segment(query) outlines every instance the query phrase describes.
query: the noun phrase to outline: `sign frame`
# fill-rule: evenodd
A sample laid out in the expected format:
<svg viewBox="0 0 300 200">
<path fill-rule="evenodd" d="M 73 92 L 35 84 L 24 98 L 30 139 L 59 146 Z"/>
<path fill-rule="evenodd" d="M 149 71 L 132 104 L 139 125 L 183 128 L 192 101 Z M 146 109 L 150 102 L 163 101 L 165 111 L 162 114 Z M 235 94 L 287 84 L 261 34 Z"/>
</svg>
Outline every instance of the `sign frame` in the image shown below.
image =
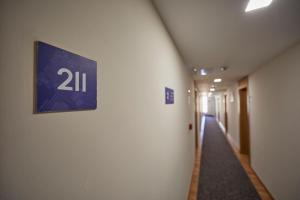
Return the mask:
<svg viewBox="0 0 300 200">
<path fill-rule="evenodd" d="M 36 69 L 36 74 L 35 78 L 36 82 L 35 99 L 35 113 L 60 112 L 74 111 L 89 110 L 93 110 L 97 108 L 97 62 L 77 54 L 40 41 L 35 41 Z"/>
<path fill-rule="evenodd" d="M 175 100 L 174 102 L 174 90 L 170 88 L 166 87 L 165 88 L 165 104 L 174 104 Z"/>
</svg>

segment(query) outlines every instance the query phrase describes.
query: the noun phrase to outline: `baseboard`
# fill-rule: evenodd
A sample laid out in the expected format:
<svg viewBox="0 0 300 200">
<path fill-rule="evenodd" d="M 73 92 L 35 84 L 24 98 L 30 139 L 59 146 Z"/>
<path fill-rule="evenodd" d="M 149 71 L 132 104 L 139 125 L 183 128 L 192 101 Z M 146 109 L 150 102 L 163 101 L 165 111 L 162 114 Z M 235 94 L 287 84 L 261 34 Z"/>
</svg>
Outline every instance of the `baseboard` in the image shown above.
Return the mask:
<svg viewBox="0 0 300 200">
<path fill-rule="evenodd" d="M 239 145 L 237 145 L 237 144 L 230 134 L 227 134 L 227 137 L 230 143 L 239 151 L 240 151 Z"/>
<path fill-rule="evenodd" d="M 226 134 L 226 130 L 224 126 L 221 121 L 218 121 L 217 119 L 217 121 L 219 125 L 219 126 L 224 134 L 231 143 L 232 144 L 234 145 L 236 149 L 240 150 L 239 145 L 237 145 L 237 144 L 230 134 Z"/>
<path fill-rule="evenodd" d="M 202 139 L 204 134 L 205 124 L 205 116 L 203 116 L 201 120 L 200 135 L 200 137 L 201 141 L 200 139 L 201 145 L 203 140 Z"/>
<path fill-rule="evenodd" d="M 219 121 L 217 120 L 218 123 L 220 127 L 224 134 L 226 134 L 226 130 L 224 126 L 221 121 Z"/>
</svg>

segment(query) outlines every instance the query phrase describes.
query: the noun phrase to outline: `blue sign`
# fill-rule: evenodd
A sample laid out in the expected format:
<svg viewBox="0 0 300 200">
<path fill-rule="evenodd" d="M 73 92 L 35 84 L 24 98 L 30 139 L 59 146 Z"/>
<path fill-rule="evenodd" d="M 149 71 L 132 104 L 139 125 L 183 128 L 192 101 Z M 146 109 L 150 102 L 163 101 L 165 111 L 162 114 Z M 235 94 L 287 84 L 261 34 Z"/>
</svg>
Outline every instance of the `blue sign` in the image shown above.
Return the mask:
<svg viewBox="0 0 300 200">
<path fill-rule="evenodd" d="M 165 103 L 168 104 L 174 104 L 174 90 L 169 88 L 165 87 Z"/>
<path fill-rule="evenodd" d="M 97 62 L 67 51 L 42 42 L 37 42 L 37 112 L 47 112 L 70 111 L 92 109 L 96 109 L 97 105 Z"/>
</svg>

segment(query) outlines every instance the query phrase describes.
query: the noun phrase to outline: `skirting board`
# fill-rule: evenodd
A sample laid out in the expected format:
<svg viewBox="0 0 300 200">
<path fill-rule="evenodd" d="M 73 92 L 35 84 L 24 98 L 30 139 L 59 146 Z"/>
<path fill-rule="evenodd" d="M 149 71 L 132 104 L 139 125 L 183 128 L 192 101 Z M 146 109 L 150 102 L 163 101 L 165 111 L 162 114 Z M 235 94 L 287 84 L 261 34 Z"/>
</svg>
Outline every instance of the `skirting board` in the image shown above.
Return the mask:
<svg viewBox="0 0 300 200">
<path fill-rule="evenodd" d="M 227 137 L 229 141 L 233 144 L 238 151 L 240 151 L 240 149 L 236 142 L 235 141 L 230 134 L 227 134 Z"/>
<path fill-rule="evenodd" d="M 218 123 L 220 127 L 224 134 L 226 134 L 226 130 L 223 124 L 219 121 L 218 122 Z"/>
<path fill-rule="evenodd" d="M 227 138 L 235 147 L 236 148 L 239 150 L 240 149 L 236 142 L 235 141 L 229 133 L 227 134 L 226 135 L 226 130 L 224 126 L 221 121 L 217 121 L 222 131 Z"/>
</svg>

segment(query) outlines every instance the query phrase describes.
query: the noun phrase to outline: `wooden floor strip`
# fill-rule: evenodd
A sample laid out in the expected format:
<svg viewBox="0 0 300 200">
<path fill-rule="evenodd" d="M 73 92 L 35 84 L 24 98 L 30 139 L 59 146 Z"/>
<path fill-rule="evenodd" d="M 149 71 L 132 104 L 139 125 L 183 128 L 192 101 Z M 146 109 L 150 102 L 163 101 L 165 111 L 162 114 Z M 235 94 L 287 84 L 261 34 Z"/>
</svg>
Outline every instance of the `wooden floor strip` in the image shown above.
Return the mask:
<svg viewBox="0 0 300 200">
<path fill-rule="evenodd" d="M 188 200 L 197 200 L 198 186 L 200 171 L 200 166 L 201 154 L 203 138 L 204 131 L 205 117 L 202 117 L 201 122 L 200 128 L 201 128 L 199 135 L 199 140 L 198 144 L 199 144 L 198 148 L 196 150 L 195 155 L 195 159 L 194 166 L 190 188 L 188 198 Z"/>
<path fill-rule="evenodd" d="M 198 147 L 197 151 L 196 149 L 195 160 L 194 167 L 192 177 L 189 193 L 188 198 L 188 200 L 197 200 L 198 184 L 200 168 L 200 148 Z"/>
</svg>

